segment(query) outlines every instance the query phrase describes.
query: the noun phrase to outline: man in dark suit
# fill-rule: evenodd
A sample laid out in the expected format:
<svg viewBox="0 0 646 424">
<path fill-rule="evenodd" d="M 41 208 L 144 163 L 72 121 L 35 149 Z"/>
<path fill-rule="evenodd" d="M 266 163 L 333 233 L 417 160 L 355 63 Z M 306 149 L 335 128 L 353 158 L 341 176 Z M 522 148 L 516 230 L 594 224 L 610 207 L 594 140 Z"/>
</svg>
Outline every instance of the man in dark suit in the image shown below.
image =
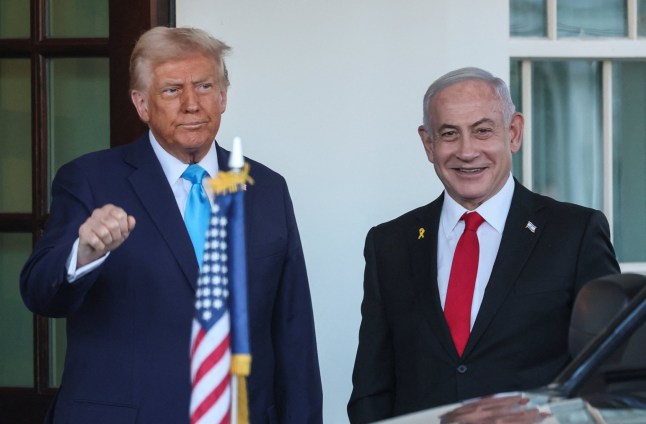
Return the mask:
<svg viewBox="0 0 646 424">
<path fill-rule="evenodd" d="M 478 68 L 463 68 L 445 75 L 430 86 L 424 98 L 424 123 L 418 130 L 428 157 L 446 190 L 433 202 L 369 230 L 364 253 L 366 261 L 361 325 L 348 412 L 351 423 L 364 423 L 492 393 L 534 388 L 549 383 L 571 359 L 568 353 L 568 323 L 574 298 L 583 284 L 596 277 L 619 272 L 605 217 L 599 211 L 561 202 L 530 192 L 511 176 L 512 154 L 520 149 L 524 117 L 516 112 L 505 82 Z M 475 250 L 467 251 L 457 245 L 469 237 L 464 225 L 480 215 L 476 231 Z M 463 276 L 465 269 L 473 270 L 472 277 Z"/>
<path fill-rule="evenodd" d="M 48 317 L 67 317 L 67 354 L 61 387 L 47 419 L 50 423 L 128 424 L 189 423 L 190 369 L 190 338 L 199 265 L 183 216 L 191 183 L 180 177 L 189 164 L 199 164 L 213 177 L 218 170 L 225 170 L 229 154 L 214 141 L 226 104 L 228 80 L 223 58 L 229 47 L 200 30 L 157 27 L 143 34 L 134 49 L 131 59 L 131 98 L 141 118 L 151 130 L 132 144 L 86 155 L 62 167 L 53 182 L 51 213 L 46 229 L 21 273 L 21 295 L 31 311 Z M 254 423 L 321 423 L 322 396 L 310 295 L 304 258 L 286 180 L 262 164 L 248 160 L 255 184 L 248 186 L 245 194 L 249 304 L 250 340 L 253 359 L 249 381 L 250 421 Z"/>
</svg>

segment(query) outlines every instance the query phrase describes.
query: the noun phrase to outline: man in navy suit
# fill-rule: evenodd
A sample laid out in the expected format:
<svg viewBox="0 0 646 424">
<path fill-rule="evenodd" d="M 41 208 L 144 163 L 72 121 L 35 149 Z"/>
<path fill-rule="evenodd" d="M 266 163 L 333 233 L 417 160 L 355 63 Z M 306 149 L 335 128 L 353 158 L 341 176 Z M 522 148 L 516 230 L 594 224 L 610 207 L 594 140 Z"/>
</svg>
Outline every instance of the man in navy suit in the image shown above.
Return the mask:
<svg viewBox="0 0 646 424">
<path fill-rule="evenodd" d="M 605 216 L 599 211 L 557 201 L 531 192 L 511 176 L 512 154 L 520 150 L 524 116 L 516 112 L 505 82 L 478 68 L 465 68 L 448 73 L 432 84 L 424 97 L 424 123 L 418 130 L 428 157 L 446 190 L 433 202 L 369 230 L 364 252 L 366 262 L 359 343 L 353 375 L 353 391 L 347 408 L 351 423 L 364 423 L 497 392 L 523 390 L 545 385 L 571 360 L 568 350 L 568 328 L 572 304 L 579 289 L 592 278 L 619 272 Z M 453 278 L 453 258 L 468 215 L 477 212 L 484 220 L 476 230 L 480 250 L 466 256 L 477 257 L 471 292 L 454 297 L 452 306 L 463 301 L 466 339 L 464 345 L 453 340 L 453 321 L 444 317 L 451 284 L 464 284 L 468 278 Z M 465 263 L 461 261 L 454 274 L 459 275 Z"/>
<path fill-rule="evenodd" d="M 21 295 L 31 311 L 48 317 L 67 317 L 67 353 L 61 386 L 46 422 L 74 424 L 189 423 L 190 374 L 190 336 L 198 271 L 198 261 L 182 217 L 191 183 L 180 177 L 189 164 L 199 164 L 212 176 L 227 166 L 229 153 L 214 142 L 226 104 L 228 80 L 223 58 L 229 47 L 201 30 L 158 27 L 143 34 L 130 56 L 131 97 L 141 119 L 148 124 L 150 131 L 132 144 L 83 156 L 62 167 L 53 182 L 51 211 L 47 227 L 21 273 Z M 245 197 L 246 219 L 250 336 L 253 363 L 248 385 L 252 423 L 320 423 L 322 419 L 322 395 L 310 294 L 301 243 L 285 179 L 262 164 L 248 160 L 255 184 L 248 186 Z"/>
</svg>

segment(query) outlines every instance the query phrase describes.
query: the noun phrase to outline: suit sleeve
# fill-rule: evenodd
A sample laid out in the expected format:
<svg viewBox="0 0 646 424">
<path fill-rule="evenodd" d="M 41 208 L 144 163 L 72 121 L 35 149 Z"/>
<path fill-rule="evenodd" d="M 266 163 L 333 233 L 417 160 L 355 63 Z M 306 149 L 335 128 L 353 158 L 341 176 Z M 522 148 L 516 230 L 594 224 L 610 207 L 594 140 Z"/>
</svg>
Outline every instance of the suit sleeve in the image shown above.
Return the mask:
<svg viewBox="0 0 646 424">
<path fill-rule="evenodd" d="M 276 400 L 279 412 L 279 422 L 283 423 L 304 424 L 308 423 L 317 424 L 322 422 L 322 390 L 317 351 L 313 312 L 304 256 L 290 196 L 285 185 L 284 190 L 284 208 L 286 215 L 288 234 L 287 253 L 283 266 L 279 291 L 275 300 L 273 327 L 274 346 L 277 351 L 276 364 Z"/>
<path fill-rule="evenodd" d="M 66 262 L 72 249 L 73 243 L 77 239 L 79 227 L 87 218 L 94 208 L 91 204 L 92 196 L 89 185 L 78 168 L 72 163 L 61 168 L 52 185 L 52 205 L 44 234 L 38 242 L 23 268 L 20 277 L 21 295 L 26 306 L 33 312 L 44 316 L 57 317 L 65 317 L 77 310 L 98 275 L 100 267 L 71 284 L 67 282 Z"/>
<path fill-rule="evenodd" d="M 375 227 L 368 232 L 364 250 L 364 255 L 366 263 L 364 275 L 364 296 L 361 307 L 362 318 L 359 335 L 359 343 L 352 377 L 353 389 L 347 409 L 351 424 L 368 423 L 392 416 L 393 412 L 395 385 L 393 341 L 387 321 L 380 289 L 378 270 L 378 263 L 375 246 Z"/>
<path fill-rule="evenodd" d="M 620 270 L 610 238 L 609 224 L 605 216 L 600 211 L 594 210 L 590 215 L 582 240 L 577 261 L 577 267 L 576 286 L 577 292 L 586 283 L 593 279 L 608 275 L 620 273 Z"/>
</svg>

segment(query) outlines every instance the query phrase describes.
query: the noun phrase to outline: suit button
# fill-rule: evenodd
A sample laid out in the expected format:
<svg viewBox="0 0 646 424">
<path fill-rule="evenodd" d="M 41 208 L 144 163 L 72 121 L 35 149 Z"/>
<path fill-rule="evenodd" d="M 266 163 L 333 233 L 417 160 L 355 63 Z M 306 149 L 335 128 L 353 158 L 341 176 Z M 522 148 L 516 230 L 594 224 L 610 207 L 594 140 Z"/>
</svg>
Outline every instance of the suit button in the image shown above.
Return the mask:
<svg viewBox="0 0 646 424">
<path fill-rule="evenodd" d="M 467 366 L 465 365 L 461 365 L 457 368 L 457 372 L 462 374 L 466 373 L 467 369 Z"/>
</svg>

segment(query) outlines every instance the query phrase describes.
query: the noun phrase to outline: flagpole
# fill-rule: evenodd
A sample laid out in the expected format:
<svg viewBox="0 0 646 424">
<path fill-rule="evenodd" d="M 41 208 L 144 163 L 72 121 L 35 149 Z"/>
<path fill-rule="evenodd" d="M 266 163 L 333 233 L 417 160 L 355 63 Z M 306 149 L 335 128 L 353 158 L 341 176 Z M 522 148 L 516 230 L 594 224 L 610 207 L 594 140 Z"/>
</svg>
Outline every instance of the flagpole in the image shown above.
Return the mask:
<svg viewBox="0 0 646 424">
<path fill-rule="evenodd" d="M 229 159 L 228 165 L 231 172 L 238 174 L 240 173 L 244 165 L 244 158 L 242 152 L 241 137 L 234 137 L 231 152 Z M 238 403 L 239 383 L 237 375 L 231 375 L 231 391 L 232 395 L 231 400 L 231 424 L 238 424 Z"/>
<path fill-rule="evenodd" d="M 231 378 L 231 390 L 232 394 L 231 401 L 231 424 L 238 424 L 238 377 L 234 375 Z"/>
</svg>

